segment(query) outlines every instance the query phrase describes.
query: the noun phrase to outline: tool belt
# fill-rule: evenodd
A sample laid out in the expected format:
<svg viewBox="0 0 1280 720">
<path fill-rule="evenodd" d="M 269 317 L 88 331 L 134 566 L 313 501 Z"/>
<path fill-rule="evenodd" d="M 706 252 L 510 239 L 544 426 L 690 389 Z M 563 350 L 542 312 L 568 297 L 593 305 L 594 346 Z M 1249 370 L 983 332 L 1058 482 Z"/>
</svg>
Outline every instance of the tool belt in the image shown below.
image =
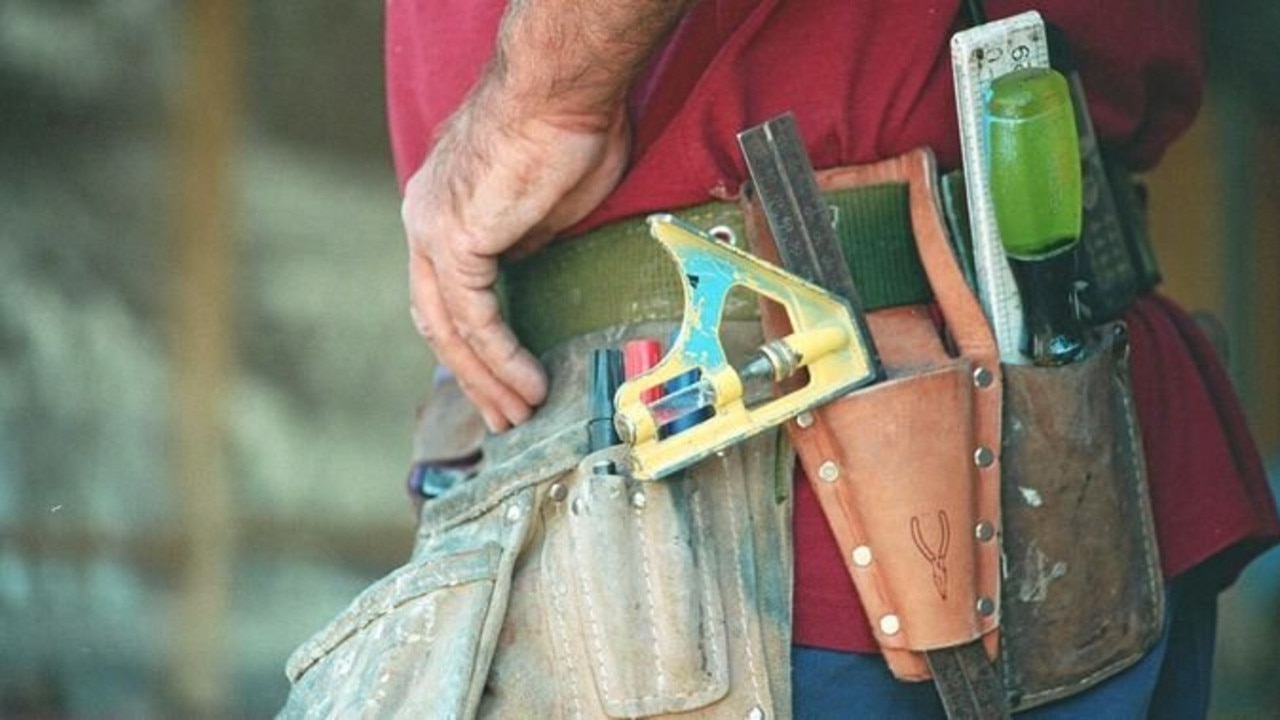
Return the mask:
<svg viewBox="0 0 1280 720">
<path fill-rule="evenodd" d="M 447 443 L 422 443 L 419 461 L 481 458 L 470 475 L 424 505 L 413 555 L 296 651 L 286 669 L 293 688 L 282 718 L 401 712 L 428 717 L 761 717 L 789 715 L 790 551 L 788 496 L 795 459 L 778 432 L 764 432 L 688 468 L 679 477 L 644 483 L 612 471 L 623 448 L 587 452 L 586 359 L 591 349 L 670 332 L 683 308 L 678 274 L 639 222 L 626 222 L 556 246 L 505 269 L 509 316 L 525 343 L 541 351 L 552 381 L 548 400 L 528 423 L 500 435 L 457 434 Z M 1000 366 L 944 236 L 928 153 L 821 175 L 889 377 L 788 422 L 788 431 L 824 510 L 892 669 L 903 679 L 927 678 L 937 651 L 981 639 L 991 651 L 1000 626 L 1000 664 L 1007 704 L 1020 710 L 1083 690 L 1138 660 L 1159 634 L 1162 597 L 1139 437 L 1128 390 L 1124 326 L 1110 323 L 1096 333 L 1087 360 L 1062 367 Z M 717 235 L 744 246 L 752 221 L 736 204 L 716 203 L 679 213 Z M 750 349 L 764 340 L 754 297 L 730 303 L 720 324 L 722 341 Z M 457 402 L 456 408 L 428 407 L 424 415 L 464 423 L 468 407 L 458 394 L 437 390 L 430 402 Z M 766 311 L 769 332 L 783 332 Z M 751 232 L 764 254 L 768 239 Z"/>
<path fill-rule="evenodd" d="M 297 649 L 286 666 L 292 689 L 280 718 L 414 717 L 446 719 L 556 717 L 772 718 L 790 716 L 789 506 L 778 499 L 790 490 L 792 458 L 778 432 L 764 432 L 664 483 L 646 483 L 600 468 L 622 460 L 622 445 L 588 453 L 588 409 L 584 397 L 591 349 L 632 337 L 671 331 L 672 322 L 607 328 L 565 341 L 542 357 L 551 380 L 548 398 L 529 421 L 503 434 L 486 436 L 475 475 L 425 503 L 410 561 L 366 589 L 346 610 Z M 727 322 L 721 328 L 728 347 L 751 348 L 762 342 L 759 322 Z"/>
<path fill-rule="evenodd" d="M 930 154 L 923 151 L 875 165 L 818 173 L 889 378 L 788 422 L 788 432 L 822 507 L 891 669 L 903 680 L 930 678 L 924 652 L 981 639 L 994 657 L 997 628 L 1003 625 L 1001 663 L 1009 703 L 1016 711 L 1078 692 L 1134 663 L 1158 636 L 1162 610 L 1161 583 L 1141 449 L 1127 376 L 1127 345 L 1122 323 L 1101 323 L 1085 361 L 1060 368 L 1002 366 L 965 276 L 965 244 L 948 244 L 947 227 L 963 228 L 962 218 L 943 213 Z M 540 353 L 572 337 L 604 327 L 680 318 L 684 301 L 678 271 L 639 219 L 617 223 L 506 266 L 502 277 L 508 320 L 524 344 Z M 770 256 L 748 213 L 733 203 L 711 203 L 674 213 L 727 242 Z M 1117 274 L 1113 262 L 1093 319 L 1116 317 L 1159 277 L 1150 263 Z M 726 305 L 724 320 L 753 319 L 761 315 L 755 298 L 746 293 Z M 785 323 L 766 308 L 764 320 L 769 337 L 785 335 Z M 1100 246 L 1112 258 L 1137 252 L 1114 244 Z M 940 331 L 932 308 L 939 308 L 945 327 Z M 963 209 L 951 193 L 945 207 Z M 963 190 L 954 177 L 945 188 Z"/>
</svg>

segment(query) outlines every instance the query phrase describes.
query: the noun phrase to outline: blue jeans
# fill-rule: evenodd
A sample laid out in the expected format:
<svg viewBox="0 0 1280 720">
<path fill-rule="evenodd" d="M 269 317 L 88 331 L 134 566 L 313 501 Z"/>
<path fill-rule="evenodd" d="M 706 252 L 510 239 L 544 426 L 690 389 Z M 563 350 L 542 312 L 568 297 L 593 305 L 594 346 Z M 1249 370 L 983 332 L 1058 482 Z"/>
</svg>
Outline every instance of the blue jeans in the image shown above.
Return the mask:
<svg viewBox="0 0 1280 720">
<path fill-rule="evenodd" d="M 1083 693 L 1020 713 L 1017 717 L 1038 720 L 1116 718 L 1203 719 L 1208 713 L 1216 622 L 1216 593 L 1172 583 L 1168 588 L 1164 631 L 1157 643 L 1143 659 L 1131 667 Z M 879 655 L 848 653 L 796 646 L 792 648 L 794 716 L 800 720 L 835 718 L 868 718 L 945 719 L 945 714 L 933 683 L 906 683 L 895 680 Z"/>
</svg>

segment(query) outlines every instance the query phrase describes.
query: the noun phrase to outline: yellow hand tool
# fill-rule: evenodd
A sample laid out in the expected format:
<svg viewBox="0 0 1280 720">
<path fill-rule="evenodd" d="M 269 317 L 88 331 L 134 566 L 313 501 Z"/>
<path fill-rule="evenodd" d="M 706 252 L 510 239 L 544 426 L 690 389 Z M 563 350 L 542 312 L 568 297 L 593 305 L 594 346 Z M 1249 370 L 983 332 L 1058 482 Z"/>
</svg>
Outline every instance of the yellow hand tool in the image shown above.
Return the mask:
<svg viewBox="0 0 1280 720">
<path fill-rule="evenodd" d="M 650 232 L 675 259 L 683 279 L 685 299 L 682 329 L 665 357 L 651 370 L 621 385 L 615 398 L 615 420 L 621 439 L 631 446 L 631 474 L 638 479 L 659 480 L 705 457 L 870 382 L 878 377 L 878 364 L 853 310 L 845 300 L 754 256 L 718 241 L 694 226 L 665 213 L 649 217 Z M 794 333 L 766 344 L 738 369 L 730 364 L 717 332 L 726 298 L 734 287 L 744 287 L 785 307 Z M 744 383 L 760 378 L 777 381 L 794 375 L 804 367 L 808 379 L 794 390 L 756 403 L 744 397 Z M 641 399 L 642 393 L 691 371 L 699 372 L 698 381 L 650 403 Z M 661 427 L 706 407 L 712 416 L 680 432 L 664 436 Z"/>
</svg>

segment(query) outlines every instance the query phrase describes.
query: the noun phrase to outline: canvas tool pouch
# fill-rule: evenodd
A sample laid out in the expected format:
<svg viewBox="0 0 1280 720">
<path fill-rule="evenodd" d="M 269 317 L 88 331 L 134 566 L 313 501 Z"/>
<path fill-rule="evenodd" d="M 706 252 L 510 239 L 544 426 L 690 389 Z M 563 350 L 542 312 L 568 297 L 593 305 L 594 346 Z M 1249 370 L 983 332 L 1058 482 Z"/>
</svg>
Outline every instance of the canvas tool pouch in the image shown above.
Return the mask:
<svg viewBox="0 0 1280 720">
<path fill-rule="evenodd" d="M 780 433 L 764 433 L 665 482 L 642 484 L 609 468 L 626 469 L 621 445 L 587 455 L 587 359 L 594 348 L 616 346 L 631 335 L 666 336 L 676 327 L 671 323 L 650 323 L 599 331 L 566 341 L 545 359 L 551 382 L 548 400 L 528 423 L 486 440 L 478 474 L 424 504 L 416 544 L 409 562 L 365 591 L 344 613 L 296 651 L 287 667 L 294 688 L 281 717 L 548 718 L 711 717 L 762 718 L 789 715 L 789 472 L 779 458 L 791 458 Z M 759 323 L 731 322 L 722 336 L 746 348 L 762 343 Z"/>
<path fill-rule="evenodd" d="M 1000 519 L 999 472 L 1001 378 L 994 338 L 954 259 L 938 208 L 933 155 L 924 149 L 878 164 L 818 172 L 819 185 L 830 199 L 839 189 L 883 186 L 904 196 L 918 255 L 950 337 L 943 337 L 927 304 L 873 310 L 867 318 L 887 378 L 796 418 L 786 428 L 839 546 L 890 668 L 898 678 L 916 680 L 931 677 L 922 652 L 984 639 L 989 655 L 995 652 L 999 613 Z M 776 258 L 762 218 L 748 210 L 748 235 L 759 255 Z M 876 233 L 838 227 L 842 217 L 866 218 L 867 212 L 846 212 L 836 205 L 837 235 L 875 243 Z M 772 307 L 762 307 L 767 335 L 778 337 L 788 332 L 785 316 Z M 862 285 L 855 265 L 855 285 Z"/>
</svg>

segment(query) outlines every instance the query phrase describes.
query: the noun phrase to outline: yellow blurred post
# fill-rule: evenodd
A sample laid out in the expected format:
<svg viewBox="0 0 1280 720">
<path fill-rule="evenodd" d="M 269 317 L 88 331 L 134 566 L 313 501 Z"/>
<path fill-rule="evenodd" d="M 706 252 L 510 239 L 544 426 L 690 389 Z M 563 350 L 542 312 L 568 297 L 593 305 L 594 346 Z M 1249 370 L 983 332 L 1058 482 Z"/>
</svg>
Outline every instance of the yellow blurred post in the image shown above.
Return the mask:
<svg viewBox="0 0 1280 720">
<path fill-rule="evenodd" d="M 169 691 L 177 709 L 189 717 L 225 717 L 230 692 L 227 636 L 236 524 L 226 458 L 228 433 L 226 401 L 234 369 L 233 282 L 235 251 L 233 167 L 240 110 L 244 17 L 242 0 L 190 0 L 185 6 L 182 48 L 186 54 L 173 122 L 176 155 L 174 243 L 171 283 L 171 356 L 173 364 L 174 480 L 179 506 L 177 521 L 183 552 L 175 611 L 171 614 Z"/>
<path fill-rule="evenodd" d="M 1280 373 L 1275 372 L 1280 359 L 1280 286 L 1273 277 L 1280 266 L 1280 206 L 1280 172 L 1280 147 L 1274 122 L 1249 135 L 1247 147 L 1250 177 L 1242 182 L 1251 190 L 1231 207 L 1249 214 L 1246 218 L 1227 218 L 1228 204 L 1223 200 L 1230 192 L 1222 166 L 1224 125 L 1238 121 L 1238 109 L 1211 102 L 1187 135 L 1173 145 L 1158 170 L 1148 178 L 1151 190 L 1150 223 L 1165 280 L 1161 289 L 1190 309 L 1210 310 L 1227 325 L 1231 360 L 1239 393 L 1264 457 L 1280 451 Z M 1230 263 L 1227 242 L 1243 242 L 1243 259 Z M 1232 305 L 1247 304 L 1251 309 L 1240 322 L 1233 322 Z M 1228 232 L 1242 227 L 1247 237 L 1230 239 Z"/>
</svg>

